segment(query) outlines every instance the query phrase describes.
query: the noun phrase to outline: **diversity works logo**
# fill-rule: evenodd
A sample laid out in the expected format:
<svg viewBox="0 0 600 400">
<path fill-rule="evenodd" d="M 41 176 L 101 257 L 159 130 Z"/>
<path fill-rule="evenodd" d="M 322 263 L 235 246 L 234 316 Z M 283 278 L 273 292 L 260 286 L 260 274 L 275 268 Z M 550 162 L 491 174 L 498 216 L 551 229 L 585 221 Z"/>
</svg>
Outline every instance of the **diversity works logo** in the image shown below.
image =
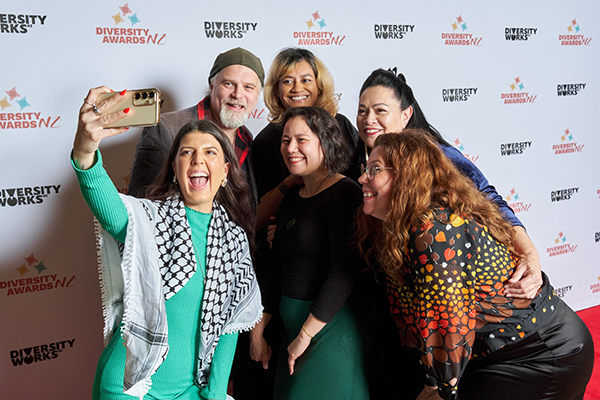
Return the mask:
<svg viewBox="0 0 600 400">
<path fill-rule="evenodd" d="M 552 257 L 556 256 L 575 252 L 578 246 L 575 244 L 571 244 L 567 243 L 567 238 L 565 234 L 561 231 L 555 239 L 554 242 L 554 246 L 547 248 L 548 257 Z"/>
<path fill-rule="evenodd" d="M 557 87 L 557 96 L 561 97 L 562 96 L 574 96 L 578 95 L 579 91 L 584 90 L 586 86 L 586 83 L 576 83 L 572 84 L 558 84 Z"/>
<path fill-rule="evenodd" d="M 532 144 L 532 141 L 521 141 L 523 142 L 502 143 L 500 146 L 500 152 L 501 156 L 522 155 L 526 149 L 531 148 Z"/>
<path fill-rule="evenodd" d="M 21 366 L 24 364 L 30 365 L 29 364 L 50 360 L 57 358 L 62 351 L 68 348 L 72 348 L 74 344 L 75 339 L 66 340 L 53 342 L 25 348 L 13 350 L 10 351 L 10 357 L 14 367 Z"/>
<path fill-rule="evenodd" d="M 234 22 L 212 21 L 204 21 L 205 34 L 207 38 L 215 38 L 219 39 L 224 38 L 241 39 L 250 31 L 255 32 L 258 24 L 257 22 Z"/>
<path fill-rule="evenodd" d="M 325 22 L 325 18 L 321 17 L 318 10 L 310 14 L 311 16 L 308 20 L 304 21 L 307 27 L 306 31 L 297 31 L 293 32 L 293 38 L 298 40 L 297 46 L 315 45 L 328 46 L 342 46 L 347 36 L 335 35 L 333 31 L 327 30 L 327 23 Z"/>
<path fill-rule="evenodd" d="M 23 14 L 0 14 L 0 33 L 15 34 L 24 34 L 28 33 L 30 29 L 37 25 L 44 25 L 47 15 Z"/>
<path fill-rule="evenodd" d="M 569 286 L 566 286 L 558 288 L 554 288 L 554 291 L 557 297 L 562 298 L 569 292 L 572 290 L 572 285 L 567 285 Z"/>
<path fill-rule="evenodd" d="M 14 269 L 19 272 L 19 278 L 5 281 L 0 281 L 0 290 L 7 289 L 7 296 L 28 294 L 29 293 L 46 291 L 61 288 L 69 288 L 75 286 L 76 275 L 59 277 L 58 274 L 48 273 L 49 269 L 43 262 L 36 259 L 33 253 L 29 256 L 23 259 L 26 261 L 19 267 Z"/>
<path fill-rule="evenodd" d="M 538 96 L 525 91 L 525 86 L 523 82 L 518 75 L 511 84 L 510 87 L 511 91 L 506 93 L 501 93 L 501 99 L 504 100 L 504 104 L 520 104 L 535 103 Z"/>
<path fill-rule="evenodd" d="M 400 40 L 405 38 L 408 33 L 413 33 L 415 25 L 405 24 L 374 24 L 374 34 L 376 39 L 384 39 Z"/>
<path fill-rule="evenodd" d="M 466 88 L 448 88 L 442 89 L 442 98 L 443 102 L 465 102 L 472 96 L 477 94 L 478 88 L 473 87 L 469 88 L 465 87 Z"/>
<path fill-rule="evenodd" d="M 14 86 L 12 89 L 4 91 L 5 95 L 0 101 L 0 129 L 4 130 L 15 129 L 53 128 L 59 128 L 60 116 L 52 116 L 44 115 L 31 106 L 26 96 L 22 96 Z"/>
<path fill-rule="evenodd" d="M 563 189 L 551 191 L 551 202 L 556 202 L 570 200 L 574 195 L 578 193 L 579 189 L 579 187 L 575 187 L 571 188 Z"/>
<path fill-rule="evenodd" d="M 61 185 L 46 185 L 44 186 L 23 187 L 15 188 L 8 188 L 0 189 L 0 207 L 4 207 L 8 206 L 10 207 L 40 204 L 51 195 L 58 195 Z"/>
<path fill-rule="evenodd" d="M 454 147 L 458 149 L 463 155 L 473 163 L 476 164 L 476 163 L 479 158 L 479 156 L 472 155 L 465 152 L 465 148 L 463 144 L 460 142 L 459 138 L 457 138 L 453 141 L 454 143 Z"/>
<path fill-rule="evenodd" d="M 482 37 L 477 37 L 470 33 L 465 31 L 469 30 L 468 29 L 466 21 L 463 18 L 461 14 L 456 19 L 451 25 L 453 31 L 442 32 L 441 37 L 444 41 L 444 45 L 457 46 L 481 46 Z"/>
<path fill-rule="evenodd" d="M 527 41 L 530 36 L 536 35 L 538 28 L 534 28 L 512 27 L 505 27 L 505 37 L 506 41 Z"/>
<path fill-rule="evenodd" d="M 518 192 L 513 188 L 509 191 L 509 195 L 504 198 L 510 207 L 511 207 L 515 214 L 526 212 L 530 211 L 532 203 L 527 203 L 522 201 Z"/>
<path fill-rule="evenodd" d="M 166 33 L 157 33 L 141 26 L 136 26 L 141 22 L 137 12 L 133 12 L 127 2 L 123 6 L 118 7 L 119 11 L 114 15 L 109 15 L 114 22 L 114 26 L 108 27 L 96 27 L 96 35 L 102 36 L 102 43 L 111 44 L 128 44 L 141 45 L 146 44 L 165 45 Z"/>
<path fill-rule="evenodd" d="M 574 137 L 569 128 L 568 127 L 560 137 L 560 143 L 552 145 L 552 149 L 555 155 L 561 154 L 574 153 L 578 153 L 583 151 L 585 144 L 580 144 L 575 141 Z"/>
<path fill-rule="evenodd" d="M 576 19 L 571 20 L 569 25 L 567 27 L 567 34 L 561 34 L 558 38 L 562 46 L 589 46 L 591 42 L 592 38 L 586 38 L 584 34 L 580 34 L 581 29 Z"/>
</svg>

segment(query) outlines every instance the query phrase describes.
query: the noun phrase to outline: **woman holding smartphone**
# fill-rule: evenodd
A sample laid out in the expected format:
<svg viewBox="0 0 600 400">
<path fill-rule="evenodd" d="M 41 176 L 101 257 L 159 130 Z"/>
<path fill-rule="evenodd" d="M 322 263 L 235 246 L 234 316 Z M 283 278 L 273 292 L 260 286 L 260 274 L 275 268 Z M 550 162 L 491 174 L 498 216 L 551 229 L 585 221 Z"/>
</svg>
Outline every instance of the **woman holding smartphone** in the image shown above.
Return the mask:
<svg viewBox="0 0 600 400">
<path fill-rule="evenodd" d="M 103 128 L 134 112 L 128 108 L 105 115 L 105 111 L 124 99 L 122 94 L 97 103 L 98 95 L 110 91 L 105 86 L 90 90 L 82 107 L 72 153 L 72 161 L 84 199 L 99 222 L 98 233 L 99 263 L 105 325 L 104 335 L 106 347 L 100 358 L 94 383 L 93 398 L 127 399 L 136 398 L 163 399 L 226 399 L 229 374 L 239 332 L 252 328 L 261 319 L 262 309 L 259 290 L 253 271 L 250 248 L 253 241 L 254 223 L 250 191 L 241 171 L 229 140 L 216 125 L 208 121 L 189 122 L 178 132 L 161 172 L 143 199 L 119 195 L 103 167 L 98 146 L 104 138 L 125 132 L 127 128 Z"/>
</svg>

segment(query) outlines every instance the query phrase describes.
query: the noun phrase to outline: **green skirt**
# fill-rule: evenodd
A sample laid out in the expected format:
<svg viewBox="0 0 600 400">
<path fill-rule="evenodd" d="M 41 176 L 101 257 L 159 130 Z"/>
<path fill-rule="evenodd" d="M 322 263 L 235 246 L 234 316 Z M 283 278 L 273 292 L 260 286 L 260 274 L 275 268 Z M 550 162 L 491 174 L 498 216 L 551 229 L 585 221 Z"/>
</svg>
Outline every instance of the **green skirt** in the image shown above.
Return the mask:
<svg viewBox="0 0 600 400">
<path fill-rule="evenodd" d="M 354 399 L 358 400 L 369 399 L 367 361 L 368 357 L 365 326 L 367 320 L 358 309 L 348 302 L 336 315 L 312 340 L 304 354 L 296 362 L 293 376 L 289 376 L 287 346 L 296 338 L 309 314 L 310 301 L 297 300 L 282 296 L 280 310 L 285 330 L 276 372 L 274 400 L 347 400 Z"/>
</svg>

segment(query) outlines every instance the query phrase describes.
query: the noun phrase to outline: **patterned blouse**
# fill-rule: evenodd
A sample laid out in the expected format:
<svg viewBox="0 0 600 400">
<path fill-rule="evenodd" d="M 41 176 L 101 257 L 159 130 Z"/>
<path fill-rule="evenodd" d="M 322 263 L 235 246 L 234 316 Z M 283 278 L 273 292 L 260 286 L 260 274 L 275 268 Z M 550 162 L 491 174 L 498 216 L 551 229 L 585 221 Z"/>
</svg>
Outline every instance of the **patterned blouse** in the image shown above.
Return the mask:
<svg viewBox="0 0 600 400">
<path fill-rule="evenodd" d="M 418 356 L 426 372 L 430 385 L 437 385 L 440 396 L 445 399 L 453 399 L 457 397 L 458 383 L 450 385 L 452 378 L 460 378 L 470 359 L 480 357 L 526 337 L 536 331 L 549 317 L 555 309 L 558 300 L 546 277 L 534 300 L 505 298 L 503 286 L 513 273 L 517 260 L 504 245 L 495 240 L 483 225 L 455 214 L 448 208 L 434 209 L 434 218 L 423 226 L 412 228 L 410 241 L 405 252 L 404 281 L 400 286 L 388 276 L 387 287 L 392 314 L 398 326 L 402 343 Z"/>
</svg>

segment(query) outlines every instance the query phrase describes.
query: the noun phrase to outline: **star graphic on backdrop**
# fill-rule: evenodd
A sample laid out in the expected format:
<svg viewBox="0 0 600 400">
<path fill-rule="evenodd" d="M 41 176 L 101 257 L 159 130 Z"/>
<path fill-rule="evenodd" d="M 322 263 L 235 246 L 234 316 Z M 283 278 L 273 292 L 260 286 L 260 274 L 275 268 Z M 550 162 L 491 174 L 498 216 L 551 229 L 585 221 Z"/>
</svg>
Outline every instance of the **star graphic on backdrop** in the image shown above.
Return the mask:
<svg viewBox="0 0 600 400">
<path fill-rule="evenodd" d="M 566 136 L 564 135 L 561 136 L 561 141 L 565 141 L 566 140 Z"/>
<path fill-rule="evenodd" d="M 559 237 L 563 237 L 564 235 L 562 231 L 559 233 Z"/>
<path fill-rule="evenodd" d="M 131 11 L 128 6 L 128 3 L 127 3 L 123 6 L 119 6 L 119 7 L 122 12 L 124 16 L 131 12 Z"/>
<path fill-rule="evenodd" d="M 315 21 L 321 18 L 318 12 L 318 10 L 313 13 L 311 13 L 312 16 Z"/>
<path fill-rule="evenodd" d="M 518 192 L 514 197 L 514 199 L 515 201 L 519 199 L 519 197 Z"/>
<path fill-rule="evenodd" d="M 18 97 L 22 97 L 17 93 L 16 88 L 17 87 L 13 87 L 13 88 L 5 92 L 8 94 L 11 101 L 15 98 Z"/>
<path fill-rule="evenodd" d="M 111 16 L 115 22 L 115 25 L 117 25 L 122 22 L 124 22 L 124 20 L 122 18 L 120 13 L 115 14 L 117 15 Z"/>
<path fill-rule="evenodd" d="M 573 25 L 573 26 L 577 25 L 577 23 L 576 18 L 571 21 Z"/>
<path fill-rule="evenodd" d="M 326 26 L 327 26 L 323 18 L 322 20 L 318 21 L 319 26 L 320 24 L 320 29 L 322 29 Z"/>
<path fill-rule="evenodd" d="M 10 107 L 12 106 L 8 101 L 6 97 L 5 97 L 1 100 L 0 101 L 0 107 L 2 111 L 8 107 Z"/>
<path fill-rule="evenodd" d="M 464 151 L 464 147 L 461 143 L 461 145 L 457 147 L 461 152 Z"/>
<path fill-rule="evenodd" d="M 27 265 L 32 265 L 34 263 L 38 261 L 34 256 L 33 252 L 31 255 L 23 259 L 29 264 Z"/>
<path fill-rule="evenodd" d="M 575 26 L 575 31 L 577 32 L 581 31 L 580 30 L 579 26 Z"/>
<path fill-rule="evenodd" d="M 457 18 L 458 23 L 462 23 L 463 22 L 462 15 L 461 15 L 458 17 Z"/>
<path fill-rule="evenodd" d="M 309 30 L 311 28 L 314 27 L 314 23 L 313 23 L 312 19 L 308 19 L 310 20 L 306 21 L 306 23 L 308 27 Z"/>
<path fill-rule="evenodd" d="M 506 201 L 510 201 L 511 200 L 511 196 L 509 195 L 505 197 Z"/>
<path fill-rule="evenodd" d="M 133 14 L 132 16 L 128 17 L 130 20 L 132 24 L 132 26 L 135 25 L 135 24 L 140 22 L 140 21 L 137 16 L 137 13 Z"/>
<path fill-rule="evenodd" d="M 564 132 L 565 132 L 565 134 L 569 135 L 570 133 L 570 131 L 568 127 Z"/>
<path fill-rule="evenodd" d="M 19 104 L 21 110 L 22 110 L 26 107 L 31 105 L 27 102 L 26 97 L 24 97 L 19 100 L 15 101 Z"/>
<path fill-rule="evenodd" d="M 452 26 L 454 32 L 457 28 L 458 30 L 458 26 L 457 23 L 454 23 L 450 26 Z"/>
<path fill-rule="evenodd" d="M 455 141 L 454 139 L 455 146 L 459 146 L 460 145 L 460 141 L 458 137 Z"/>
<path fill-rule="evenodd" d="M 563 244 L 565 242 L 566 242 L 567 239 L 565 235 L 562 239 Z"/>
<path fill-rule="evenodd" d="M 466 23 L 465 23 L 461 25 L 463 33 L 467 28 L 467 27 Z"/>
<path fill-rule="evenodd" d="M 520 79 L 519 75 L 516 79 L 515 77 L 515 81 L 517 84 L 521 82 Z"/>
<path fill-rule="evenodd" d="M 568 135 L 569 141 L 571 141 L 573 137 L 572 138 L 572 134 L 570 134 Z"/>
<path fill-rule="evenodd" d="M 518 85 L 521 91 L 522 90 L 524 89 L 524 85 L 525 84 L 521 83 Z"/>
<path fill-rule="evenodd" d="M 558 239 L 559 238 L 555 239 L 555 244 L 557 244 L 561 241 Z"/>
<path fill-rule="evenodd" d="M 43 271 L 48 269 L 43 263 L 43 261 L 33 267 L 38 271 L 38 275 Z"/>
<path fill-rule="evenodd" d="M 510 85 L 511 89 L 511 91 L 515 89 L 516 89 L 516 85 L 514 83 Z"/>
<path fill-rule="evenodd" d="M 516 192 L 514 188 L 513 187 L 510 191 L 511 195 L 514 195 Z"/>
<path fill-rule="evenodd" d="M 23 265 L 16 269 L 20 274 L 21 278 L 25 273 L 30 272 L 30 271 L 26 266 L 24 263 Z"/>
<path fill-rule="evenodd" d="M 571 32 L 573 30 L 571 26 L 568 26 L 568 32 Z"/>
</svg>

